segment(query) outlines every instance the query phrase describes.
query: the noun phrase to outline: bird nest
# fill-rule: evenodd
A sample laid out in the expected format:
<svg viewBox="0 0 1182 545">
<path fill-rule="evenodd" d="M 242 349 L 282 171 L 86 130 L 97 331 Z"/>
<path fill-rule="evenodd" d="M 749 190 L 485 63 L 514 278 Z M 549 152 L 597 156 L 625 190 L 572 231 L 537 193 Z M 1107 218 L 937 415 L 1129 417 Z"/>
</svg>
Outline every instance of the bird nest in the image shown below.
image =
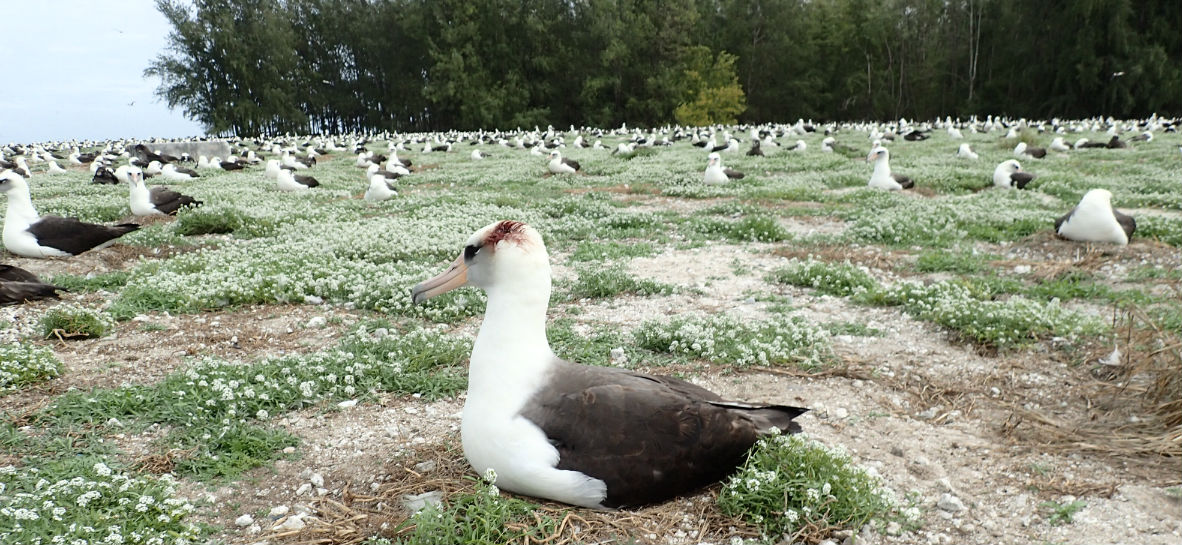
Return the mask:
<svg viewBox="0 0 1182 545">
<path fill-rule="evenodd" d="M 443 444 L 423 444 L 388 464 L 389 479 L 373 491 L 355 491 L 346 486 L 338 500 L 322 497 L 313 503 L 314 517 L 305 518 L 307 525 L 299 531 L 276 531 L 269 536 L 273 541 L 313 545 L 356 544 L 377 535 L 395 541 L 414 530 L 412 514 L 403 507 L 405 497 L 439 491 L 445 505 L 457 496 L 479 492 L 480 483 L 471 477 L 472 471 L 458 446 L 459 438 L 452 435 Z M 508 530 L 544 527 L 542 519 L 556 521 L 550 534 L 542 537 L 523 537 L 521 544 L 544 543 L 550 545 L 562 545 L 574 543 L 625 543 L 664 540 L 681 532 L 686 543 L 721 542 L 733 537 L 754 538 L 759 536 L 759 531 L 739 520 L 721 513 L 715 501 L 717 485 L 693 495 L 637 510 L 590 510 L 542 500 L 531 514 L 537 521 L 519 521 L 505 525 Z M 531 502 L 540 502 L 534 498 L 523 498 Z"/>
<path fill-rule="evenodd" d="M 1010 437 L 1039 444 L 1051 450 L 1081 451 L 1113 456 L 1138 458 L 1142 467 L 1164 464 L 1176 466 L 1182 454 L 1182 341 L 1176 333 L 1164 328 L 1143 310 L 1136 307 L 1128 307 L 1117 311 L 1114 321 L 1118 353 L 1109 353 L 1107 348 L 1095 352 L 1080 373 L 1087 373 L 1077 393 L 1086 400 L 1086 410 L 1077 411 L 1070 416 L 1056 416 L 1015 405 L 1002 431 Z"/>
</svg>

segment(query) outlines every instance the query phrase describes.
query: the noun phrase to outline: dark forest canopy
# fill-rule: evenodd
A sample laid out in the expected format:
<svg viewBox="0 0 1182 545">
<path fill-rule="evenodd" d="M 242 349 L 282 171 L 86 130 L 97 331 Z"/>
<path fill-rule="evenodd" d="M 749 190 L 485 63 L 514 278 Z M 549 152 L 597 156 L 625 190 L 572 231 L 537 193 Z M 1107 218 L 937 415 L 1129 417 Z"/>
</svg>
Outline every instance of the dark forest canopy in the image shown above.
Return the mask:
<svg viewBox="0 0 1182 545">
<path fill-rule="evenodd" d="M 1182 2 L 1116 0 L 212 0 L 156 0 L 173 27 L 168 51 L 155 59 L 145 74 L 160 78 L 159 95 L 213 132 L 243 134 L 378 130 L 418 131 L 551 125 L 657 125 L 683 120 L 741 121 L 919 118 L 992 114 L 1034 118 L 1182 114 Z"/>
</svg>

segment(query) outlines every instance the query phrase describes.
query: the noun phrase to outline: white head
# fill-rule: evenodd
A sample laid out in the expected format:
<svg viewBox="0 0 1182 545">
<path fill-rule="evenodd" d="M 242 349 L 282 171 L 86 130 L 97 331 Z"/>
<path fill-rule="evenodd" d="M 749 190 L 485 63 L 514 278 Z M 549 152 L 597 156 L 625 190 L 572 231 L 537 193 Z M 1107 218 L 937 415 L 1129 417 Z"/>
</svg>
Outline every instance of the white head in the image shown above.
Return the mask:
<svg viewBox="0 0 1182 545">
<path fill-rule="evenodd" d="M 558 150 L 554 150 L 549 153 L 549 158 L 552 160 L 559 160 L 561 159 L 561 155 L 559 151 Z"/>
<path fill-rule="evenodd" d="M 712 166 L 717 165 L 720 163 L 721 158 L 720 154 L 716 152 L 713 152 L 708 155 L 708 166 Z"/>
<path fill-rule="evenodd" d="M 1103 205 L 1111 206 L 1112 193 L 1108 190 L 1098 188 L 1089 190 L 1082 198 L 1080 204 L 1082 206 L 1086 204 Z"/>
<path fill-rule="evenodd" d="M 463 251 L 446 271 L 415 286 L 412 291 L 412 299 L 416 304 L 463 286 L 472 286 L 481 288 L 491 295 L 506 290 L 525 297 L 543 297 L 548 301 L 550 290 L 550 268 L 548 255 L 541 235 L 533 228 L 521 222 L 510 220 L 503 220 L 488 225 L 474 233 L 468 240 Z"/>
<path fill-rule="evenodd" d="M 1001 162 L 998 167 L 1008 173 L 1012 173 L 1020 171 L 1021 167 L 1020 163 L 1017 160 L 1012 159 Z"/>
<path fill-rule="evenodd" d="M 6 193 L 10 190 L 23 187 L 27 191 L 28 187 L 24 178 L 15 172 L 10 170 L 5 170 L 0 173 L 0 192 L 4 192 Z"/>
<path fill-rule="evenodd" d="M 866 160 L 869 162 L 872 161 L 885 160 L 889 160 L 889 151 L 885 147 L 879 146 L 875 146 L 868 155 Z"/>
</svg>

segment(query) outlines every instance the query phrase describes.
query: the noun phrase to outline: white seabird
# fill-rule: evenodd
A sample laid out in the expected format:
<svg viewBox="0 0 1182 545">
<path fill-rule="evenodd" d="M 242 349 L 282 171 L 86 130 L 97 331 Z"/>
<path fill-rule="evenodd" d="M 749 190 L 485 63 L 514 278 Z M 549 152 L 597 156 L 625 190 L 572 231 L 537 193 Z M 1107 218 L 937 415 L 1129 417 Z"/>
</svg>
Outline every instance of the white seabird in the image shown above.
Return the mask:
<svg viewBox="0 0 1182 545">
<path fill-rule="evenodd" d="M 874 161 L 874 169 L 868 183 L 868 187 L 887 190 L 911 189 L 914 185 L 913 180 L 906 176 L 892 173 L 889 161 L 889 152 L 885 147 L 877 146 L 867 156 L 867 161 Z"/>
<path fill-rule="evenodd" d="M 364 195 L 364 200 L 371 202 L 378 202 L 389 199 L 398 193 L 389 185 L 385 176 L 380 174 L 374 174 L 369 179 L 369 185 Z"/>
<path fill-rule="evenodd" d="M 708 162 L 704 174 L 704 183 L 710 185 L 715 185 L 725 183 L 732 179 L 740 179 L 744 177 L 743 173 L 728 168 L 724 168 L 721 163 L 721 155 L 717 152 L 711 152 L 708 156 Z"/>
<path fill-rule="evenodd" d="M 188 168 L 177 167 L 172 164 L 165 164 L 161 169 L 161 174 L 165 179 L 177 181 L 184 181 L 199 177 L 200 175 Z"/>
<path fill-rule="evenodd" d="M 571 159 L 562 157 L 561 152 L 555 150 L 550 152 L 549 156 L 550 160 L 548 164 L 548 171 L 555 174 L 572 174 L 578 172 L 581 168 L 578 162 Z"/>
<path fill-rule="evenodd" d="M 29 188 L 25 180 L 15 172 L 0 173 L 0 191 L 7 194 L 8 204 L 5 216 L 2 240 L 5 247 L 14 254 L 34 258 L 74 256 L 89 250 L 103 248 L 113 244 L 118 237 L 139 229 L 139 224 L 127 223 L 110 226 L 82 222 L 78 219 L 53 216 L 39 216 L 32 203 Z"/>
<path fill-rule="evenodd" d="M 280 191 L 289 192 L 303 191 L 311 188 L 319 186 L 319 182 L 311 176 L 299 175 L 295 175 L 292 171 L 281 168 L 277 173 L 277 186 Z"/>
<path fill-rule="evenodd" d="M 970 143 L 960 143 L 956 156 L 972 160 L 977 160 L 979 157 L 979 155 L 971 149 Z"/>
<path fill-rule="evenodd" d="M 662 501 L 720 480 L 735 470 L 759 436 L 776 428 L 788 434 L 801 429 L 793 420 L 807 409 L 726 401 L 708 390 L 675 378 L 646 375 L 619 368 L 583 366 L 559 359 L 551 349 L 546 336 L 546 314 L 551 291 L 551 268 L 543 239 L 535 229 L 516 221 L 500 221 L 480 229 L 468 241 L 462 253 L 445 272 L 412 288 L 412 299 L 416 304 L 465 285 L 482 288 L 488 296 L 486 311 L 470 357 L 467 397 L 462 412 L 461 435 L 465 457 L 478 474 L 495 471 L 497 487 L 514 492 L 585 507 L 633 506 Z"/>
<path fill-rule="evenodd" d="M 129 203 L 132 214 L 138 216 L 167 215 L 175 215 L 179 209 L 185 206 L 199 206 L 203 203 L 191 197 L 162 186 L 155 186 L 149 189 L 145 186 L 142 171 L 136 167 L 120 167 L 117 176 L 123 171 L 120 179 L 129 184 Z"/>
<path fill-rule="evenodd" d="M 1009 159 L 998 164 L 993 174 L 993 182 L 996 187 L 1007 189 L 1023 189 L 1036 177 L 1032 174 L 1021 170 L 1021 165 L 1017 160 Z"/>
<path fill-rule="evenodd" d="M 1105 189 L 1092 189 L 1085 194 L 1078 205 L 1065 215 L 1057 219 L 1055 223 L 1056 234 L 1070 240 L 1090 242 L 1110 242 L 1125 246 L 1137 227 L 1133 218 L 1114 209 L 1111 204 L 1112 193 Z"/>
</svg>

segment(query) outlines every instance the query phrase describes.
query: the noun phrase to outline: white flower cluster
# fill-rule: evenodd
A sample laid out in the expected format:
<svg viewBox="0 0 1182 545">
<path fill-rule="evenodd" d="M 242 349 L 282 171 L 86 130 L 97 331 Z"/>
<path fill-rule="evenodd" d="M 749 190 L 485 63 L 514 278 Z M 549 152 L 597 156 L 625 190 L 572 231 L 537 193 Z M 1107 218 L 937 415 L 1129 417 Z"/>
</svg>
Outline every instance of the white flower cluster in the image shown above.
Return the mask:
<svg viewBox="0 0 1182 545">
<path fill-rule="evenodd" d="M 645 322 L 634 332 L 638 345 L 651 350 L 683 355 L 744 366 L 755 365 L 765 366 L 792 363 L 807 365 L 821 365 L 829 357 L 831 348 L 827 332 L 799 317 L 777 317 L 765 322 L 748 322 L 727 314 L 709 317 L 679 318 L 664 323 L 656 321 Z"/>
<path fill-rule="evenodd" d="M 62 365 L 50 349 L 45 347 L 38 347 L 19 342 L 0 344 L 0 392 L 16 389 L 23 385 L 50 379 L 60 375 Z"/>
<path fill-rule="evenodd" d="M 54 482 L 42 477 L 39 468 L 7 466 L 0 468 L 0 516 L 13 522 L 9 525 L 0 525 L 0 543 L 39 543 L 48 535 L 53 536 L 51 543 L 90 543 L 176 545 L 194 543 L 199 534 L 199 528 L 182 520 L 196 509 L 187 501 L 174 497 L 175 491 L 171 480 L 166 478 L 134 477 L 112 469 L 103 460 L 92 464 L 82 463 L 54 469 L 53 474 L 60 477 Z"/>
<path fill-rule="evenodd" d="M 926 285 L 918 282 L 904 281 L 884 289 L 883 296 L 889 304 L 902 305 L 905 311 L 919 318 L 937 323 L 953 329 L 979 342 L 1004 346 L 1021 345 L 1048 334 L 1070 338 L 1102 330 L 1103 324 L 1098 321 L 1063 308 L 1055 301 L 1044 303 L 1016 296 L 996 301 L 985 301 L 975 298 L 967 287 L 955 282 L 942 281 Z"/>
<path fill-rule="evenodd" d="M 772 272 L 768 280 L 817 289 L 822 293 L 841 296 L 847 296 L 859 291 L 874 288 L 877 283 L 866 267 L 854 265 L 847 261 L 842 263 L 831 263 L 813 259 L 801 260 L 794 258 L 785 266 Z"/>
</svg>

